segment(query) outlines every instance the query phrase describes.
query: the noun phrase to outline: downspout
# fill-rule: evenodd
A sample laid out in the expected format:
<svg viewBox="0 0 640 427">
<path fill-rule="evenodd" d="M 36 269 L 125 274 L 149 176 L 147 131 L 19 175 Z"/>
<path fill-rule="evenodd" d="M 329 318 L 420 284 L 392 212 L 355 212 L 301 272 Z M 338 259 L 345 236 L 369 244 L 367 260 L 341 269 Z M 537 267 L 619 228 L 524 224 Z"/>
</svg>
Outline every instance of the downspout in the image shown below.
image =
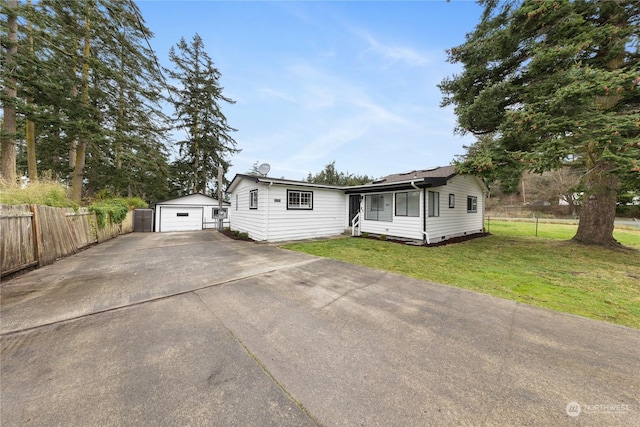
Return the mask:
<svg viewBox="0 0 640 427">
<path fill-rule="evenodd" d="M 426 244 L 430 244 L 430 241 L 429 236 L 426 230 L 426 201 L 427 203 L 426 194 L 426 188 L 427 187 L 423 188 L 423 228 L 422 233 L 424 236 L 423 240 L 427 239 L 426 240 Z M 420 192 L 420 188 L 415 185 L 415 181 L 411 181 L 411 186 Z"/>
<path fill-rule="evenodd" d="M 264 220 L 265 226 L 265 241 L 269 241 L 269 188 L 273 185 L 273 181 L 264 181 L 270 183 L 267 187 L 266 195 L 266 199 L 265 222 Z"/>
</svg>

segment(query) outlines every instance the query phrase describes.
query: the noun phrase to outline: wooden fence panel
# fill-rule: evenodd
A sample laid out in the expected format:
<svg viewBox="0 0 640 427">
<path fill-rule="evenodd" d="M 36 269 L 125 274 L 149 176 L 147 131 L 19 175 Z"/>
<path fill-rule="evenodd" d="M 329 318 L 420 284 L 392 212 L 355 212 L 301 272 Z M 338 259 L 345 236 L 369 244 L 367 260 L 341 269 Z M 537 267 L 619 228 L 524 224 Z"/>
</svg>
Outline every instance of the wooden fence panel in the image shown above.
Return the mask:
<svg viewBox="0 0 640 427">
<path fill-rule="evenodd" d="M 97 240 L 99 244 L 105 241 L 116 237 L 120 235 L 129 233 L 133 231 L 133 212 L 129 211 L 125 219 L 121 224 L 113 224 L 108 221 L 103 229 L 97 228 Z"/>
<path fill-rule="evenodd" d="M 14 206 L 4 205 L 0 205 L 0 216 L 1 244 L 0 248 L 1 268 L 2 274 L 8 274 L 23 268 L 37 264 L 36 253 L 32 220 L 33 215 L 30 209 L 29 205 L 18 205 Z"/>
<path fill-rule="evenodd" d="M 67 256 L 76 252 L 75 241 L 73 233 L 70 228 L 66 218 L 66 210 L 47 206 L 37 206 L 38 211 L 37 215 L 39 223 L 40 236 L 42 245 L 42 257 L 40 260 L 40 266 L 51 264 L 57 259 Z"/>
<path fill-rule="evenodd" d="M 129 211 L 125 219 L 121 224 L 121 227 L 120 234 L 125 234 L 132 233 L 134 228 L 134 211 Z"/>
<path fill-rule="evenodd" d="M 80 249 L 97 242 L 96 229 L 97 226 L 96 221 L 95 214 L 89 212 L 87 208 L 82 208 L 77 212 L 72 209 L 66 209 L 66 219 L 69 225 L 70 230 L 72 230 L 76 248 Z"/>
<path fill-rule="evenodd" d="M 129 212 L 122 224 L 107 224 L 104 229 L 98 229 L 95 213 L 90 213 L 86 208 L 82 208 L 77 211 L 38 205 L 20 205 L 16 206 L 0 205 L 0 231 L 1 275 L 6 275 L 34 265 L 41 266 L 51 264 L 57 259 L 76 253 L 80 249 L 97 242 L 102 242 L 133 231 L 133 211 Z"/>
</svg>

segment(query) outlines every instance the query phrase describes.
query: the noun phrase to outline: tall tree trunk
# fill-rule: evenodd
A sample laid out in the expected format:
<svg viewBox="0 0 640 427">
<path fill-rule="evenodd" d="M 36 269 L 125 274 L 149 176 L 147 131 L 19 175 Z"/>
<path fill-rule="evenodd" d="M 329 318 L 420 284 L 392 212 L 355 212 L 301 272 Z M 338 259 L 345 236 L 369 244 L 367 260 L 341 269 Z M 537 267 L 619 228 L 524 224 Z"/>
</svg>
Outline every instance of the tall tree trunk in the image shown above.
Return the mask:
<svg viewBox="0 0 640 427">
<path fill-rule="evenodd" d="M 26 138 L 27 164 L 27 169 L 28 175 L 30 182 L 35 182 L 38 180 L 37 169 L 36 145 L 35 140 L 35 124 L 32 120 L 28 119 L 26 121 L 26 132 L 25 130 Z"/>
<path fill-rule="evenodd" d="M 82 193 L 87 143 L 87 134 L 82 134 L 79 139 L 76 149 L 76 160 L 73 173 L 71 195 L 71 199 L 75 201 L 80 201 L 82 197 Z M 86 18 L 85 23 L 84 47 L 83 52 L 82 87 L 81 103 L 85 113 L 87 112 L 89 100 L 89 67 L 90 45 L 90 20 L 89 16 L 91 3 L 87 2 Z M 84 133 L 87 131 L 83 130 L 80 132 Z"/>
<path fill-rule="evenodd" d="M 16 124 L 16 115 L 15 100 L 17 96 L 15 72 L 17 51 L 17 0 L 8 0 L 8 12 L 7 21 L 8 43 L 6 50 L 5 63 L 5 70 L 6 76 L 3 90 L 7 100 L 3 106 L 2 139 L 0 146 L 0 151 L 2 158 L 1 169 L 3 178 L 9 182 L 16 183 L 16 148 L 15 144 Z"/>
<path fill-rule="evenodd" d="M 77 139 L 73 138 L 70 142 L 68 157 L 68 165 L 73 174 L 75 167 L 77 157 L 76 152 L 76 148 L 78 144 Z M 71 87 L 71 99 L 78 99 L 78 89 L 75 83 Z M 78 61 L 74 59 L 72 74 L 73 82 L 76 78 L 78 65 Z M 74 52 L 77 52 L 79 45 L 79 41 L 76 37 L 74 40 Z M 73 181 L 73 175 L 72 176 Z"/>
<path fill-rule="evenodd" d="M 125 82 L 124 59 L 125 57 L 124 46 L 121 46 L 120 53 L 120 73 L 118 109 L 118 117 L 116 123 L 116 135 L 114 151 L 115 149 L 115 167 L 119 172 L 122 168 L 122 139 L 124 132 L 124 113 L 125 93 L 124 80 Z M 118 183 L 118 191 L 119 187 L 120 183 Z"/>
<path fill-rule="evenodd" d="M 610 173 L 612 166 L 605 163 L 599 163 L 588 172 L 583 181 L 585 188 L 577 233 L 573 238 L 574 241 L 585 244 L 616 247 L 621 246 L 613 237 L 618 180 L 616 176 Z"/>
<path fill-rule="evenodd" d="M 36 145 L 35 140 L 35 123 L 27 117 L 26 122 L 26 143 L 28 176 L 31 182 L 35 182 L 38 178 L 37 171 Z M 32 24 L 29 20 L 27 24 L 28 32 L 29 53 L 32 57 L 34 54 L 34 42 L 32 34 Z M 32 97 L 27 97 L 27 104 L 32 105 L 33 101 Z M 31 7 L 31 0 L 28 0 L 27 4 Z"/>
</svg>

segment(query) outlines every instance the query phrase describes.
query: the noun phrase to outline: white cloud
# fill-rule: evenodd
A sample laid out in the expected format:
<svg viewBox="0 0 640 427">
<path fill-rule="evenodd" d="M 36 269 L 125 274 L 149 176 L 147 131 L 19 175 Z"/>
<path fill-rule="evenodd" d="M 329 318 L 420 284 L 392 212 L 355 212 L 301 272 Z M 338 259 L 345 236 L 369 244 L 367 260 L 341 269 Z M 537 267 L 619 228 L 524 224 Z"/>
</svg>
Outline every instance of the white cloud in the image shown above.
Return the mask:
<svg viewBox="0 0 640 427">
<path fill-rule="evenodd" d="M 406 46 L 387 44 L 380 42 L 369 33 L 363 30 L 354 30 L 354 33 L 363 40 L 365 41 L 368 46 L 365 52 L 366 53 L 372 52 L 387 60 L 391 63 L 402 62 L 412 66 L 423 66 L 430 63 L 430 56 L 426 53 L 416 50 Z"/>
<path fill-rule="evenodd" d="M 290 102 L 295 103 L 296 99 L 292 96 L 284 92 L 269 88 L 264 87 L 266 88 L 260 88 L 257 90 L 258 92 L 266 95 L 271 98 L 276 98 Z"/>
</svg>

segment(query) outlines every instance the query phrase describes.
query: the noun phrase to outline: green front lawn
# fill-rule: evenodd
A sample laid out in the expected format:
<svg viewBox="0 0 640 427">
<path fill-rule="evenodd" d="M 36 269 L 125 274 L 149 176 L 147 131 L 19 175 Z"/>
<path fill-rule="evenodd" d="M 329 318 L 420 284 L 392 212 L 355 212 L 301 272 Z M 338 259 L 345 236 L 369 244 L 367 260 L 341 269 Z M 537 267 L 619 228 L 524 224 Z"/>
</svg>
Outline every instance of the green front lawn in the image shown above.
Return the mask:
<svg viewBox="0 0 640 427">
<path fill-rule="evenodd" d="M 616 250 L 580 245 L 567 240 L 575 233 L 575 225 L 545 224 L 545 234 L 539 229 L 538 238 L 530 234 L 532 224 L 497 222 L 492 221 L 490 230 L 493 235 L 460 243 L 436 247 L 420 247 L 362 238 L 347 238 L 283 245 L 287 249 L 299 251 L 426 280 L 490 294 L 498 297 L 640 329 L 640 232 L 632 230 L 618 230 L 614 236 L 623 244 L 638 249 Z"/>
</svg>

